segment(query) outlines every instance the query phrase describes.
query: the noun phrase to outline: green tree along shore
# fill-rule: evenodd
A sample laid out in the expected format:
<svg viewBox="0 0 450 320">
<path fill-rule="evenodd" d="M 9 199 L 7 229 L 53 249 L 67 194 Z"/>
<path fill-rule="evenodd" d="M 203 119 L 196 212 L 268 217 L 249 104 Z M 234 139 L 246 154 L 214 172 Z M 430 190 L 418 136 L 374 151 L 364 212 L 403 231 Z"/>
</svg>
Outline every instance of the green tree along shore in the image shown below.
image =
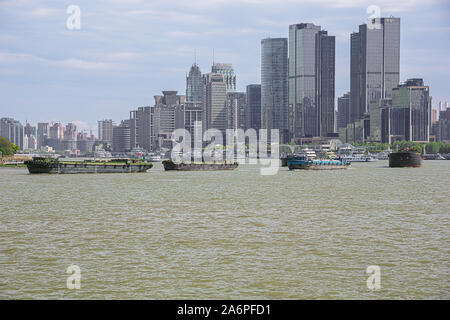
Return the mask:
<svg viewBox="0 0 450 320">
<path fill-rule="evenodd" d="M 15 154 L 13 153 L 15 153 L 20 150 L 20 148 L 14 144 L 9 141 L 9 140 L 5 138 L 0 136 L 0 151 L 2 156 L 10 156 Z"/>
<path fill-rule="evenodd" d="M 416 152 L 420 153 L 424 153 L 424 146 L 427 154 L 433 154 L 438 153 L 445 154 L 450 153 L 450 143 L 442 142 L 434 142 L 424 143 L 408 141 L 397 141 L 392 144 L 384 143 L 377 143 L 371 142 L 359 144 L 354 144 L 354 146 L 362 146 L 366 147 L 368 152 L 380 152 L 389 148 L 393 151 L 395 151 L 398 145 L 398 150 L 402 150 L 409 149 Z"/>
</svg>

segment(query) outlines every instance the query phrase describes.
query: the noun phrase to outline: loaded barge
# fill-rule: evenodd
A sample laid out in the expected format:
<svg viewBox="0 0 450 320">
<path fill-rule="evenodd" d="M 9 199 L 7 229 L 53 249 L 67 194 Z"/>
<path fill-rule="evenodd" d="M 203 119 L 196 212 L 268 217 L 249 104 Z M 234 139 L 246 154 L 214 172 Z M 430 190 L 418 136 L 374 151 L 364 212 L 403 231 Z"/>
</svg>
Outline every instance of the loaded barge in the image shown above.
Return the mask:
<svg viewBox="0 0 450 320">
<path fill-rule="evenodd" d="M 389 167 L 420 167 L 421 165 L 421 157 L 419 153 L 417 153 L 410 151 L 399 151 L 401 152 L 397 152 L 389 154 Z"/>
<path fill-rule="evenodd" d="M 237 162 L 231 163 L 204 163 L 206 162 L 198 163 L 183 163 L 185 162 L 176 163 L 171 160 L 166 160 L 162 162 L 162 163 L 166 171 L 174 170 L 175 171 L 204 171 L 227 170 L 233 170 L 237 168 L 238 164 Z"/>
<path fill-rule="evenodd" d="M 44 158 L 40 157 L 34 157 L 33 159 L 25 162 L 30 174 L 38 174 L 42 173 L 53 174 L 66 174 L 89 173 L 129 173 L 146 172 L 154 166 L 150 163 L 132 159 L 115 159 L 107 161 L 92 161 L 88 160 L 82 161 L 61 161 L 57 159 Z"/>
</svg>

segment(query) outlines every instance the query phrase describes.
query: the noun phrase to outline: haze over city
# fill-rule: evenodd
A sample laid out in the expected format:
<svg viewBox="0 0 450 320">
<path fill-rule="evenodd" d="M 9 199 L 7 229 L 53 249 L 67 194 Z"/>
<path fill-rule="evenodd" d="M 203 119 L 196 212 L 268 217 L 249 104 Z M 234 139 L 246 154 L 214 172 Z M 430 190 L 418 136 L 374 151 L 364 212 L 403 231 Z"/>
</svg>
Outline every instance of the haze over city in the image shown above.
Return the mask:
<svg viewBox="0 0 450 320">
<path fill-rule="evenodd" d="M 287 37 L 289 24 L 309 21 L 320 26 L 336 37 L 336 99 L 350 89 L 350 34 L 371 15 L 366 13 L 368 5 L 380 6 L 382 16 L 401 17 L 401 50 L 400 81 L 420 76 L 429 85 L 434 109 L 440 101 L 449 100 L 445 81 L 450 71 L 447 55 L 450 47 L 448 14 L 450 7 L 446 1 L 376 1 L 249 1 L 139 1 L 81 1 L 61 2 L 20 0 L 0 2 L 0 92 L 2 99 L 0 109 L 2 116 L 9 116 L 23 122 L 58 121 L 76 123 L 79 129 L 96 129 L 98 119 L 109 118 L 118 121 L 129 117 L 129 111 L 140 106 L 153 105 L 153 95 L 161 94 L 161 90 L 177 90 L 179 94 L 185 94 L 186 75 L 195 58 L 203 73 L 209 72 L 214 58 L 215 62 L 232 63 L 236 73 L 238 91 L 244 91 L 247 84 L 260 83 L 261 55 L 261 39 L 268 37 Z M 67 7 L 72 4 L 81 7 L 81 30 L 70 30 L 66 28 Z"/>
</svg>

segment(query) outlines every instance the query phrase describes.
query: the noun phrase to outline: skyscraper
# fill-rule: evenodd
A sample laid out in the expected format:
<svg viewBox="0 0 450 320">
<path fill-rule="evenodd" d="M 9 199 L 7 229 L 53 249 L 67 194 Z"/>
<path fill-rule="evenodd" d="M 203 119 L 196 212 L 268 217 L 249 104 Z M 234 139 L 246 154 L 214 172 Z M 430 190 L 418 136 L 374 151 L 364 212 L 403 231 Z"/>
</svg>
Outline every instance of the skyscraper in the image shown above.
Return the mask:
<svg viewBox="0 0 450 320">
<path fill-rule="evenodd" d="M 163 96 L 157 95 L 154 96 L 155 100 L 155 105 L 152 109 L 152 123 L 154 139 L 152 143 L 152 149 L 164 147 L 171 148 L 173 143 L 172 138 L 172 133 L 177 129 L 184 128 L 184 111 L 185 95 L 177 95 L 177 91 L 163 91 Z"/>
<path fill-rule="evenodd" d="M 359 26 L 359 32 L 351 33 L 351 63 L 350 70 L 351 82 L 350 86 L 351 96 L 351 108 L 350 119 L 352 122 L 361 119 L 369 113 L 369 104 L 377 105 L 380 99 L 389 99 L 392 95 L 392 89 L 398 85 L 399 81 L 400 57 L 400 18 L 378 18 L 372 19 L 367 23 Z"/>
<path fill-rule="evenodd" d="M 350 93 L 348 92 L 342 96 L 338 98 L 338 110 L 337 123 L 337 127 L 338 129 L 342 128 L 346 128 L 347 124 L 350 123 Z"/>
<path fill-rule="evenodd" d="M 130 112 L 130 149 L 138 148 L 142 148 L 148 151 L 152 151 L 152 143 L 154 136 L 153 132 L 152 119 L 153 114 L 152 111 L 152 107 L 148 106 L 144 107 L 140 107 L 136 110 Z"/>
<path fill-rule="evenodd" d="M 437 121 L 437 111 L 436 109 L 432 109 L 431 114 L 431 121 L 432 125 L 436 123 Z"/>
<path fill-rule="evenodd" d="M 195 64 L 191 66 L 189 74 L 186 78 L 186 101 L 191 102 L 203 102 L 204 85 L 201 72 L 199 67 Z"/>
<path fill-rule="evenodd" d="M 247 121 L 246 129 L 251 129 L 249 128 L 255 129 L 258 133 L 261 128 L 261 84 L 252 84 L 247 86 L 246 95 L 247 100 L 246 105 L 247 103 L 246 110 L 247 110 L 246 117 L 246 123 Z"/>
<path fill-rule="evenodd" d="M 127 152 L 131 151 L 131 139 L 130 120 L 123 120 L 120 125 L 116 126 L 113 127 L 113 138 L 112 147 L 114 152 Z"/>
<path fill-rule="evenodd" d="M 203 127 L 204 131 L 213 128 L 220 130 L 225 134 L 225 131 L 227 127 L 227 119 L 226 102 L 227 98 L 225 78 L 222 74 L 212 73 L 204 74 L 205 92 L 205 96 L 203 118 Z"/>
<path fill-rule="evenodd" d="M 232 64 L 228 63 L 214 63 L 212 67 L 212 73 L 215 73 L 223 75 L 226 86 L 226 91 L 229 92 L 235 92 L 236 90 L 236 77 Z"/>
<path fill-rule="evenodd" d="M 236 130 L 237 129 L 241 129 L 246 130 L 246 93 L 242 92 L 228 92 L 227 95 L 227 117 L 228 123 L 227 128 Z"/>
<path fill-rule="evenodd" d="M 113 121 L 110 119 L 106 119 L 104 120 L 98 121 L 98 132 L 99 140 L 103 142 L 111 144 L 112 143 L 113 125 Z"/>
<path fill-rule="evenodd" d="M 431 98 L 429 94 L 429 86 L 425 86 L 422 79 L 408 79 L 406 82 L 393 89 L 392 94 L 392 108 L 404 108 L 408 109 L 409 117 L 409 136 L 405 139 L 420 142 L 429 142 L 429 134 L 431 127 Z"/>
<path fill-rule="evenodd" d="M 290 121 L 289 126 L 291 138 L 295 138 L 319 136 L 327 136 L 334 132 L 335 60 L 335 36 L 328 36 L 327 31 L 321 31 L 321 27 L 310 23 L 293 24 L 289 28 L 289 116 Z"/>
<path fill-rule="evenodd" d="M 280 139 L 283 143 L 289 139 L 288 128 L 288 43 L 287 38 L 266 38 L 261 41 L 261 128 L 266 129 L 279 129 Z"/>
<path fill-rule="evenodd" d="M 439 105 L 439 118 L 436 124 L 435 125 L 435 131 L 436 141 L 449 141 L 450 139 L 450 107 L 448 106 L 448 102 L 440 102 Z"/>
<path fill-rule="evenodd" d="M 62 140 L 64 137 L 64 126 L 59 122 L 52 122 L 52 124 L 50 128 L 50 138 L 55 139 Z"/>
<path fill-rule="evenodd" d="M 47 140 L 50 136 L 50 127 L 49 123 L 38 123 L 37 130 L 37 147 L 40 148 L 47 145 Z"/>
<path fill-rule="evenodd" d="M 64 137 L 64 126 L 59 122 L 52 122 L 52 124 L 50 127 L 50 133 L 49 137 L 46 141 L 46 144 L 50 147 L 51 147 L 55 150 L 62 150 L 63 148 L 62 141 Z"/>
<path fill-rule="evenodd" d="M 440 103 L 439 101 L 439 111 L 443 111 L 447 112 L 446 111 L 449 107 L 449 102 L 445 101 L 446 102 L 441 101 Z"/>
<path fill-rule="evenodd" d="M 384 106 L 381 111 L 381 141 L 391 143 L 397 140 L 406 140 L 420 142 L 428 142 L 431 128 L 431 98 L 429 94 L 429 87 L 424 85 L 423 79 L 409 79 L 404 83 L 399 85 L 392 90 L 392 99 L 384 99 L 392 102 L 391 105 Z"/>
<path fill-rule="evenodd" d="M 195 133 L 196 130 L 201 131 L 202 129 L 202 121 L 203 107 L 202 103 L 194 102 L 186 102 L 184 106 L 184 128 L 190 133 L 191 137 L 191 147 L 194 148 L 196 138 Z M 199 141 L 199 145 L 201 145 L 203 136 L 201 134 L 197 139 Z"/>
<path fill-rule="evenodd" d="M 27 135 L 28 137 L 32 136 L 36 136 L 36 127 L 31 126 L 28 122 L 27 122 L 25 126 L 24 127 L 24 135 Z"/>
<path fill-rule="evenodd" d="M 62 149 L 67 150 L 72 150 L 72 151 L 77 149 L 77 128 L 75 124 L 74 123 L 70 123 L 66 125 L 64 133 L 64 138 L 63 142 Z"/>
<path fill-rule="evenodd" d="M 24 143 L 24 128 L 22 124 L 18 121 L 11 118 L 4 118 L 0 119 L 0 136 L 1 136 L 7 139 L 12 143 L 20 147 L 21 151 L 23 149 Z"/>
</svg>

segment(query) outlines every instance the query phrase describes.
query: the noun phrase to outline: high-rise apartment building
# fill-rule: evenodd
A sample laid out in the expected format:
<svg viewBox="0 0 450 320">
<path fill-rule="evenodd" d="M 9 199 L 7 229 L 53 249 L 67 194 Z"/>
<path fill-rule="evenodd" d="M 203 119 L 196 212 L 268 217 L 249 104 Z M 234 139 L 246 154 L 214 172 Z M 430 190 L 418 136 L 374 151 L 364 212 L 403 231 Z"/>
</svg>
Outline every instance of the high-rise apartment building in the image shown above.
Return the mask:
<svg viewBox="0 0 450 320">
<path fill-rule="evenodd" d="M 48 146 L 53 148 L 55 150 L 62 150 L 63 148 L 62 142 L 64 138 L 64 126 L 59 122 L 54 122 L 50 127 L 50 132 L 49 139 L 46 140 Z"/>
<path fill-rule="evenodd" d="M 54 124 L 53 122 L 50 128 L 50 138 L 55 139 L 62 140 L 64 137 L 64 126 L 59 122 L 55 122 Z"/>
<path fill-rule="evenodd" d="M 278 129 L 281 142 L 285 142 L 289 140 L 288 122 L 288 38 L 266 38 L 261 41 L 261 128 L 269 130 L 274 129 Z"/>
<path fill-rule="evenodd" d="M 49 123 L 38 123 L 37 128 L 37 145 L 38 149 L 47 145 L 47 140 L 50 136 L 50 127 Z"/>
<path fill-rule="evenodd" d="M 289 30 L 289 129 L 291 138 L 296 139 L 304 137 L 328 136 L 334 132 L 334 125 L 335 69 L 335 37 L 329 35 L 318 26 L 311 23 L 291 24 Z"/>
<path fill-rule="evenodd" d="M 75 124 L 74 123 L 70 123 L 66 125 L 64 133 L 64 137 L 62 145 L 62 149 L 66 150 L 70 150 L 73 151 L 77 149 L 77 128 Z"/>
<path fill-rule="evenodd" d="M 0 136 L 1 136 L 7 139 L 12 143 L 20 147 L 21 151 L 23 149 L 24 145 L 24 128 L 22 124 L 18 121 L 11 118 L 4 118 L 0 119 Z"/>
<path fill-rule="evenodd" d="M 27 137 L 34 136 L 36 137 L 37 133 L 36 131 L 36 127 L 29 125 L 31 124 L 27 122 L 25 126 L 24 127 L 24 135 L 25 135 L 29 136 Z"/>
<path fill-rule="evenodd" d="M 114 124 L 112 120 L 110 119 L 106 119 L 104 120 L 98 121 L 98 134 L 99 140 L 105 143 L 111 144 L 112 142 L 113 128 Z"/>
</svg>

